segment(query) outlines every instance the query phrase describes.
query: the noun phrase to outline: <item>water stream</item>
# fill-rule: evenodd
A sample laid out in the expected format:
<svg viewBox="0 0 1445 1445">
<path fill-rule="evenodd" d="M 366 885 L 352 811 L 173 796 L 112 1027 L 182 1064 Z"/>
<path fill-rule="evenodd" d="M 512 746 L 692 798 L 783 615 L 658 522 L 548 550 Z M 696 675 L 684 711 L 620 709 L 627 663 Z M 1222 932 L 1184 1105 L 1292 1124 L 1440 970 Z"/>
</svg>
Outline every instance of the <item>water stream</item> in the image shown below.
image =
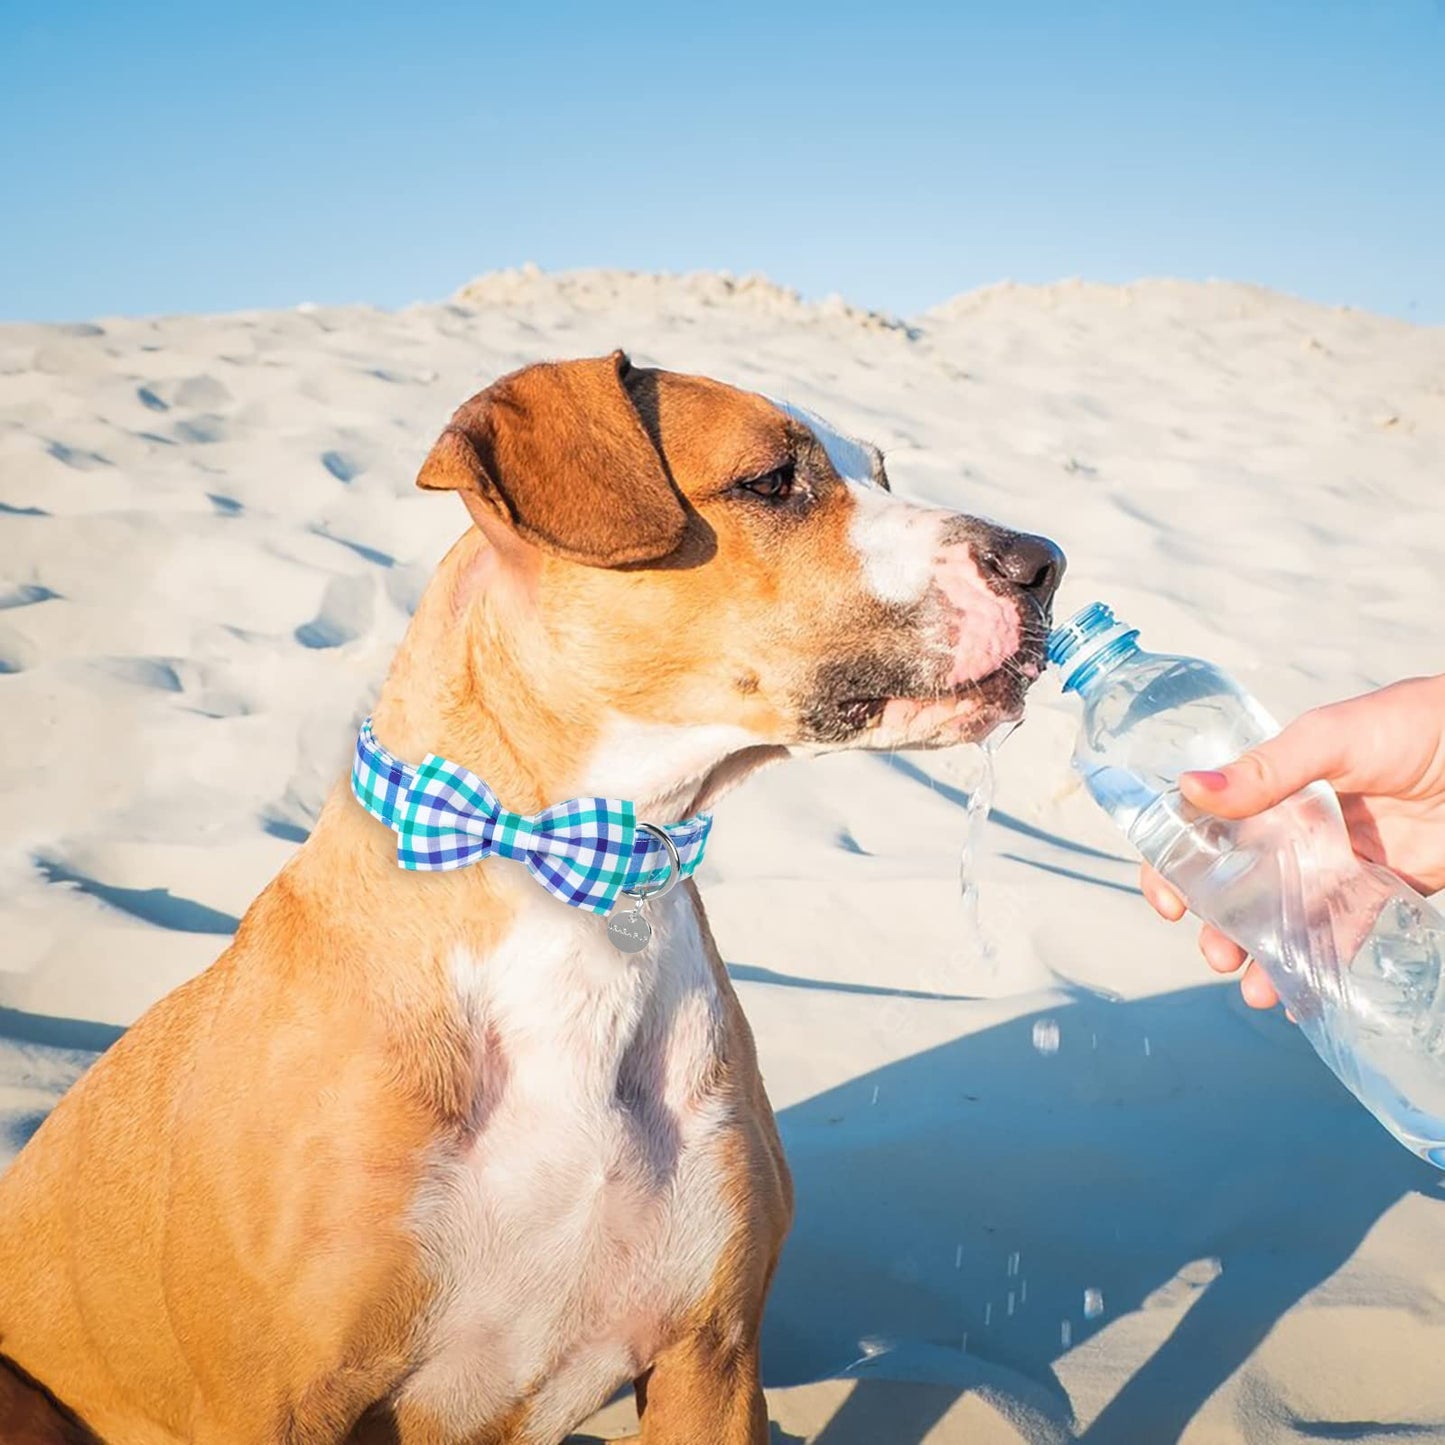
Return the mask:
<svg viewBox="0 0 1445 1445">
<path fill-rule="evenodd" d="M 979 910 L 978 865 L 995 794 L 996 777 L 995 754 L 1013 731 L 1014 725 L 1005 725 L 970 748 L 975 758 L 975 773 L 972 785 L 967 788 L 964 834 L 959 857 L 959 878 L 965 930 L 965 946 L 973 952 L 979 964 L 991 969 L 995 961 L 995 951 L 982 930 Z"/>
</svg>

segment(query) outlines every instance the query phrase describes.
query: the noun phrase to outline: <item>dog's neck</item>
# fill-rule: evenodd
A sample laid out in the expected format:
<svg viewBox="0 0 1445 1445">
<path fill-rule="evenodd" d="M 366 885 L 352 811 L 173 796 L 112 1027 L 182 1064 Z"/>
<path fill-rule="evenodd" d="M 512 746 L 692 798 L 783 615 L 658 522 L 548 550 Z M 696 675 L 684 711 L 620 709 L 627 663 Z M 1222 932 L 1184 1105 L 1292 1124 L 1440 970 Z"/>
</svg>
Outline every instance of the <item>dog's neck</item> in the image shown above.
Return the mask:
<svg viewBox="0 0 1445 1445">
<path fill-rule="evenodd" d="M 379 740 L 397 756 L 414 763 L 435 752 L 483 777 L 507 807 L 528 814 L 573 797 L 597 795 L 632 800 L 641 819 L 660 824 L 676 822 L 705 807 L 725 788 L 782 750 L 756 746 L 741 730 L 728 726 L 664 727 L 608 713 L 575 694 L 575 681 L 556 658 L 531 605 L 516 587 L 499 584 L 497 559 L 485 538 L 473 527 L 450 549 L 427 587 L 382 688 L 372 719 Z"/>
</svg>

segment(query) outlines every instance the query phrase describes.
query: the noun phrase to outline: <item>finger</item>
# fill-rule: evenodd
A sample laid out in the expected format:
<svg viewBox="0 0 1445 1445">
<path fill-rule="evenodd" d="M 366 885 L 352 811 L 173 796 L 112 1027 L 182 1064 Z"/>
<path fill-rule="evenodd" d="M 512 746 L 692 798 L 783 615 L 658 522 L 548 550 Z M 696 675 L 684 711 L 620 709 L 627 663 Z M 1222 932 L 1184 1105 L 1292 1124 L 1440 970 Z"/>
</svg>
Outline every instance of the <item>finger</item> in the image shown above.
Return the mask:
<svg viewBox="0 0 1445 1445">
<path fill-rule="evenodd" d="M 1429 765 L 1439 731 L 1434 679 L 1416 679 L 1306 712 L 1279 733 L 1220 769 L 1188 773 L 1180 776 L 1181 791 L 1191 803 L 1228 819 L 1250 816 L 1283 800 L 1314 781 L 1328 781 L 1342 792 L 1389 792 Z"/>
<path fill-rule="evenodd" d="M 1184 773 L 1179 780 L 1182 793 L 1189 802 L 1222 818 L 1249 817 L 1269 808 L 1313 782 L 1337 777 L 1350 741 L 1351 725 L 1349 704 L 1342 704 L 1306 713 L 1280 733 L 1221 769 Z"/>
<path fill-rule="evenodd" d="M 1251 962 L 1241 979 L 1240 985 L 1241 993 L 1246 1003 L 1252 1008 L 1261 1009 L 1273 1008 L 1279 1001 L 1277 992 L 1263 969 L 1255 962 Z"/>
<path fill-rule="evenodd" d="M 1184 916 L 1186 907 L 1182 899 L 1158 873 L 1146 864 L 1140 868 L 1140 887 L 1147 901 L 1167 921 L 1176 922 Z"/>
<path fill-rule="evenodd" d="M 1245 951 L 1212 926 L 1206 923 L 1200 930 L 1198 945 L 1208 965 L 1218 973 L 1233 973 L 1243 965 L 1246 959 Z"/>
</svg>

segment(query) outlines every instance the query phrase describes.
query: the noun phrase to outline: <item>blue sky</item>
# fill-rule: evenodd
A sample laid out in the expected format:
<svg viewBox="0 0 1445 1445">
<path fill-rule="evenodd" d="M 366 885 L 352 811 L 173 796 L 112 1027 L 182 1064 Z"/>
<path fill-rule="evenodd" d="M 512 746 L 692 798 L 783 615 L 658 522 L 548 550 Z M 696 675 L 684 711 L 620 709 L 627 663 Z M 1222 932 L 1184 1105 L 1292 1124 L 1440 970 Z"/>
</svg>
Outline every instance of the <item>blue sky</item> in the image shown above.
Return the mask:
<svg viewBox="0 0 1445 1445">
<path fill-rule="evenodd" d="M 1324 0 L 922 3 L 526 3 L 113 3 L 0 0 L 0 317 L 49 319 L 363 300 L 389 306 L 446 295 L 476 273 L 513 264 L 762 271 L 815 297 L 835 290 L 860 303 L 906 313 L 996 279 L 1124 281 L 1141 275 L 1226 276 L 1441 324 L 1445 309 L 1445 0 Z"/>
</svg>

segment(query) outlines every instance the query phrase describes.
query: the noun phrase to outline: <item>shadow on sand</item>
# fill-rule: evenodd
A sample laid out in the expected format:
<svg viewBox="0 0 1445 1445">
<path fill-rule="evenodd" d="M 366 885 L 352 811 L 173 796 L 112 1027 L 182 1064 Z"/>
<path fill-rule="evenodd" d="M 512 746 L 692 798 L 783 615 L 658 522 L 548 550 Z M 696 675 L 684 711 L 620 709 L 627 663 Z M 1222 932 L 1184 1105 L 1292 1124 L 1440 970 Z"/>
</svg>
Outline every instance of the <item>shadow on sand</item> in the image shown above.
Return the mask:
<svg viewBox="0 0 1445 1445">
<path fill-rule="evenodd" d="M 1204 986 L 1136 1002 L 1110 1003 L 1085 994 L 1047 1013 L 1059 1032 L 1057 1053 L 1036 1050 L 1032 1014 L 900 1060 L 781 1112 L 780 1123 L 798 1188 L 797 1220 L 769 1306 L 763 1359 L 772 1386 L 836 1376 L 871 1351 L 875 1359 L 815 1445 L 917 1445 L 965 1391 L 982 1386 L 1040 1420 L 1039 1441 L 1074 1437 L 1067 1396 L 1053 1373 L 1067 1329 L 1074 1345 L 1181 1276 L 1198 1296 L 1154 1354 L 1138 1362 L 1108 1405 L 1076 1438 L 1098 1445 L 1172 1441 L 1292 1304 L 1342 1266 L 1383 1212 L 1408 1192 L 1440 1193 L 1440 1175 L 1405 1152 L 1344 1092 L 1282 1017 L 1250 1015 L 1230 987 Z M 0 1009 L 0 1038 L 76 1050 L 110 1044 L 118 1030 Z M 866 1377 L 873 1372 L 932 1380 L 901 1414 Z M 1105 1312 L 1085 1319 L 1084 1289 L 1100 1291 Z M 886 1442 L 879 1434 L 879 1397 L 890 1403 Z M 810 994 L 803 990 L 796 1005 L 804 1031 Z"/>
<path fill-rule="evenodd" d="M 1201 1405 L 1248 1356 L 1285 1311 L 1346 1261 L 1381 1214 L 1412 1190 L 1439 1195 L 1442 1176 L 1397 1145 L 1345 1092 L 1281 1015 L 1250 1015 L 1232 988 L 1208 985 L 1135 1002 L 1108 1003 L 1086 994 L 1046 1015 L 1059 1028 L 1056 1054 L 1036 1050 L 1033 1014 L 901 1060 L 781 1112 L 780 1123 L 797 1184 L 798 1212 L 765 1323 L 765 1366 L 771 1385 L 799 1382 L 843 1371 L 871 1349 L 879 1354 L 860 1374 L 897 1372 L 997 1386 L 1012 1375 L 1022 1404 L 1041 1390 L 1056 1400 L 1055 1418 L 1074 1436 L 1067 1398 L 1052 1371 L 1067 1333 L 1075 1346 L 1168 1283 L 1197 1297 L 1162 1346 L 1136 1366 L 1113 1398 L 1076 1438 L 1098 1445 L 1175 1441 Z M 817 1445 L 873 1445 L 867 1389 L 859 1389 L 817 1439 Z M 887 1445 L 915 1445 L 947 1410 L 947 1393 L 934 1410 L 891 1434 Z M 1104 1312 L 1085 1318 L 1084 1289 L 1100 1291 Z"/>
</svg>

